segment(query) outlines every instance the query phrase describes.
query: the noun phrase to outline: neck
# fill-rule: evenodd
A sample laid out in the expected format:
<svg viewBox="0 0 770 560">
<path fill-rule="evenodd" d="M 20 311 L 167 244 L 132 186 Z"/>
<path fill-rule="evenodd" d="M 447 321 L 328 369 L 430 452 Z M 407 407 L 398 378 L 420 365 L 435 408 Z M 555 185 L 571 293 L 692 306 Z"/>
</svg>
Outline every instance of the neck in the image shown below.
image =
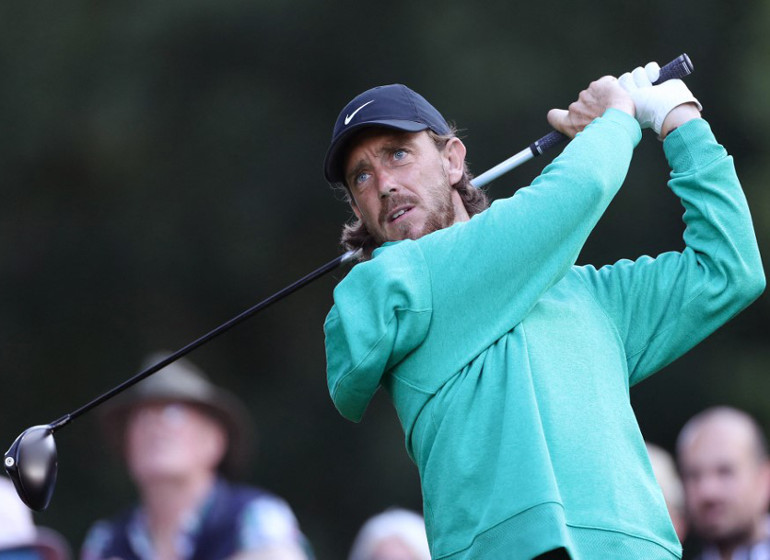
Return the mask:
<svg viewBox="0 0 770 560">
<path fill-rule="evenodd" d="M 748 531 L 739 537 L 715 543 L 721 560 L 732 560 L 734 554 L 737 549 L 743 546 L 752 546 L 766 538 L 770 537 L 770 533 L 768 533 L 768 523 L 764 516 L 755 521 Z"/>
<path fill-rule="evenodd" d="M 176 549 L 176 540 L 186 520 L 201 506 L 214 484 L 216 478 L 213 473 L 202 473 L 196 476 L 174 479 L 165 479 L 142 484 L 140 491 L 143 509 L 147 518 L 148 528 L 155 553 L 155 557 L 159 560 L 172 560 L 177 558 Z"/>
<path fill-rule="evenodd" d="M 452 191 L 451 199 L 454 211 L 454 223 L 468 221 L 470 217 L 466 208 L 463 202 L 462 198 L 457 190 L 453 188 Z"/>
</svg>

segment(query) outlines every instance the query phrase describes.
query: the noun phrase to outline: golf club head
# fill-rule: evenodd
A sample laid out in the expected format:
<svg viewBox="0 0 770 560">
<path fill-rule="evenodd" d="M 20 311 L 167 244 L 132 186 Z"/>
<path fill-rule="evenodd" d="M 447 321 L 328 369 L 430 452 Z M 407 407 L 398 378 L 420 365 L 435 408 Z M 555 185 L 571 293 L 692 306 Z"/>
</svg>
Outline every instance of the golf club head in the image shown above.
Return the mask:
<svg viewBox="0 0 770 560">
<path fill-rule="evenodd" d="M 56 482 L 58 466 L 56 446 L 53 436 L 53 428 L 49 425 L 32 426 L 20 434 L 5 454 L 4 459 L 4 464 L 6 471 L 13 482 L 17 492 L 22 501 L 31 509 L 37 511 L 45 510 L 48 506 L 52 496 Z"/>
</svg>

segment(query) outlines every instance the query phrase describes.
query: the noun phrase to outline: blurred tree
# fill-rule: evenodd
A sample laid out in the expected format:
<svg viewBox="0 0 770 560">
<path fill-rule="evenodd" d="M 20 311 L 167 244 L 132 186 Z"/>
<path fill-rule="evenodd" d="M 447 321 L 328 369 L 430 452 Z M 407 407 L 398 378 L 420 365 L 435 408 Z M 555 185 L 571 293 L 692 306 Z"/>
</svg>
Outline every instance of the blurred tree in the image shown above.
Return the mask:
<svg viewBox="0 0 770 560">
<path fill-rule="evenodd" d="M 652 59 L 662 63 L 686 51 L 697 67 L 689 81 L 719 137 L 736 157 L 764 248 L 770 241 L 767 109 L 770 8 L 758 0 L 727 5 L 716 0 L 627 4 L 603 0 L 587 6 L 563 0 L 542 4 L 393 1 L 389 3 L 213 0 L 124 3 L 75 0 L 65 3 L 6 3 L 0 6 L 0 174 L 3 184 L 0 212 L 0 365 L 5 386 L 0 435 L 8 444 L 27 426 L 52 421 L 133 374 L 145 352 L 161 348 L 176 349 L 336 255 L 340 225 L 350 214 L 322 181 L 321 164 L 336 113 L 352 95 L 379 83 L 404 82 L 425 95 L 463 130 L 473 170 L 479 174 L 548 131 L 545 114 L 552 106 L 566 107 L 589 81 L 605 73 L 618 73 Z M 190 356 L 215 378 L 243 395 L 256 415 L 261 445 L 250 479 L 288 497 L 321 558 L 343 558 L 359 525 L 368 515 L 394 504 L 420 509 L 420 490 L 414 466 L 407 459 L 398 420 L 383 398 L 377 398 L 360 426 L 344 421 L 332 407 L 325 385 L 322 325 L 340 269 Z M 767 295 L 693 352 L 631 392 L 641 425 L 648 437 L 668 447 L 689 414 L 717 401 L 746 407 L 770 423 L 767 390 L 769 299 Z M 627 183 L 586 246 L 580 261 L 598 263 L 681 246 L 681 209 L 664 188 L 667 170 L 659 145 L 647 136 L 640 146 Z M 77 548 L 89 522 L 128 503 L 131 489 L 117 462 L 102 450 L 94 416 L 65 429 L 58 438 L 61 477 L 51 506 L 39 520 L 63 531 Z M 553 153 L 511 172 L 490 188 L 492 197 L 506 196 L 532 180 Z"/>
</svg>

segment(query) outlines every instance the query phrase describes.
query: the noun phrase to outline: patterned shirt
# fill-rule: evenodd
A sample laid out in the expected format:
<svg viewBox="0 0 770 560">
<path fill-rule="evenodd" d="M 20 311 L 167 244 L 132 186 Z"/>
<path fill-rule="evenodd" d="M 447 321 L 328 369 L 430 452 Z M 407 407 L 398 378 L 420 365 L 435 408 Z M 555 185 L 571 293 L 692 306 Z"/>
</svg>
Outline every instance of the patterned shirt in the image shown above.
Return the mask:
<svg viewBox="0 0 770 560">
<path fill-rule="evenodd" d="M 765 535 L 763 539 L 755 543 L 738 546 L 732 553 L 731 560 L 770 560 L 770 515 L 765 520 Z M 706 546 L 698 558 L 698 560 L 721 560 L 721 556 L 718 550 L 715 546 Z"/>
<path fill-rule="evenodd" d="M 309 550 L 308 544 L 289 505 L 283 499 L 268 493 L 260 493 L 244 507 L 239 517 L 237 541 L 239 545 L 238 551 L 256 550 L 277 545 L 296 545 L 305 550 Z M 196 548 L 206 514 L 216 500 L 230 485 L 219 479 L 200 509 L 192 512 L 183 520 L 175 545 L 177 556 L 180 560 L 188 560 L 192 558 Z M 130 512 L 125 528 L 127 540 L 133 553 L 141 560 L 153 560 L 154 554 L 146 513 L 141 506 L 136 506 Z M 88 532 L 81 550 L 80 560 L 100 560 L 108 558 L 104 553 L 114 537 L 118 527 L 114 521 L 100 520 L 94 524 Z M 308 559 L 312 557 L 308 552 Z"/>
</svg>

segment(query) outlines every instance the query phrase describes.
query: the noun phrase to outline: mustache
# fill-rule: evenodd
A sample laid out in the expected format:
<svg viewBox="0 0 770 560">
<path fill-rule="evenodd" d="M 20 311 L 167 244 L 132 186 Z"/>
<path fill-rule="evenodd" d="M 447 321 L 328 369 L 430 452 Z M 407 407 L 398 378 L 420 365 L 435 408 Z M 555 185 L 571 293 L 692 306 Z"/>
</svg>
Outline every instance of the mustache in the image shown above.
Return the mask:
<svg viewBox="0 0 770 560">
<path fill-rule="evenodd" d="M 405 205 L 414 206 L 418 203 L 418 199 L 414 196 L 402 194 L 391 195 L 382 206 L 379 216 L 379 221 L 382 223 L 387 221 L 389 215 L 397 208 Z"/>
</svg>

